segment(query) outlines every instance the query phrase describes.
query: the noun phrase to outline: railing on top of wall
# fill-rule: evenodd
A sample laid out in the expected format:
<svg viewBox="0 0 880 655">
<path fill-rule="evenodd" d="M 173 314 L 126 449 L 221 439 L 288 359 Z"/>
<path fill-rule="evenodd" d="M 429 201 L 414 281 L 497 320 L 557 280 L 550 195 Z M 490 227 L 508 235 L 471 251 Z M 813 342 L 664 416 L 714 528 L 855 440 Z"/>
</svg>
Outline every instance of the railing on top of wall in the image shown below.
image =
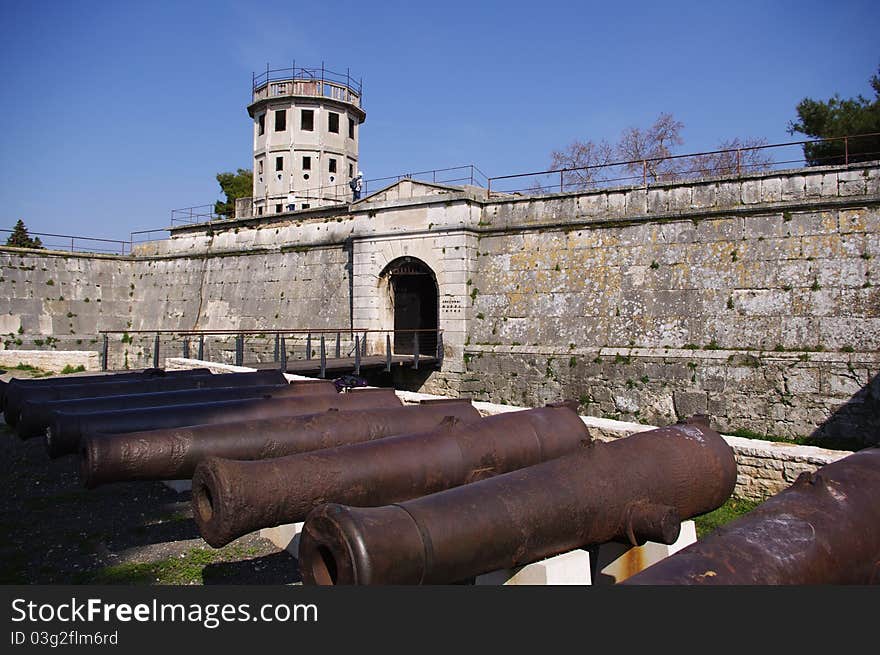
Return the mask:
<svg viewBox="0 0 880 655">
<path fill-rule="evenodd" d="M 444 349 L 442 329 L 426 329 L 394 330 L 342 328 L 318 328 L 314 329 L 233 330 L 103 330 L 99 332 L 103 339 L 101 355 L 102 370 L 109 370 L 110 335 L 121 335 L 122 343 L 131 343 L 134 335 L 153 335 L 152 362 L 157 369 L 160 363 L 161 339 L 163 335 L 181 338 L 181 357 L 191 358 L 193 341 L 196 347 L 196 359 L 203 360 L 207 357 L 206 337 L 234 338 L 234 364 L 244 366 L 246 338 L 251 337 L 265 342 L 270 337 L 274 337 L 274 349 L 273 360 L 281 370 L 286 370 L 288 360 L 292 354 L 295 359 L 307 360 L 318 359 L 319 377 L 326 377 L 328 359 L 332 359 L 353 358 L 354 375 L 360 375 L 362 358 L 384 356 L 384 371 L 390 371 L 393 362 L 404 356 L 411 360 L 413 369 L 418 369 L 420 360 L 426 358 L 437 368 L 442 366 Z M 368 352 L 368 335 L 386 338 L 372 338 L 372 353 Z M 296 347 L 297 343 L 305 343 L 301 355 Z M 287 340 L 293 337 L 293 347 L 288 349 Z"/>
<path fill-rule="evenodd" d="M 876 145 L 880 132 L 859 135 L 772 144 L 744 145 L 740 147 L 711 151 L 624 161 L 602 162 L 587 166 L 555 169 L 492 177 L 488 178 L 487 187 L 490 196 L 502 197 L 508 195 L 538 195 L 570 192 L 630 185 L 647 187 L 652 185 L 701 179 L 705 177 L 738 176 L 800 166 L 845 165 L 880 159 L 880 146 Z"/>
<path fill-rule="evenodd" d="M 28 231 L 28 236 L 32 238 L 39 238 L 43 249 L 65 252 L 75 252 L 122 255 L 131 254 L 131 241 L 118 240 L 90 237 L 37 232 Z M 5 229 L 0 229 L 1 234 L 12 234 L 13 230 Z M 4 239 L 0 243 L 5 243 Z"/>
</svg>

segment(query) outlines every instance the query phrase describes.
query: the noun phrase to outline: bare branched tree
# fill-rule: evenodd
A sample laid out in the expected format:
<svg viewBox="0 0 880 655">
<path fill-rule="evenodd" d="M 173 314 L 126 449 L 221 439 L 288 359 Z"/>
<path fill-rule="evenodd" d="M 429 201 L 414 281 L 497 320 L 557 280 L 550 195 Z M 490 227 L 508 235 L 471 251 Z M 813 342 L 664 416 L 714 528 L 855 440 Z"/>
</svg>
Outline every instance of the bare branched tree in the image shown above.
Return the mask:
<svg viewBox="0 0 880 655">
<path fill-rule="evenodd" d="M 721 141 L 716 152 L 686 157 L 674 157 L 674 148 L 683 144 L 681 134 L 684 124 L 669 113 L 661 113 L 648 129 L 630 127 L 623 131 L 617 143 L 585 141 L 574 141 L 564 150 L 551 152 L 551 170 L 562 170 L 565 190 L 595 188 L 603 182 L 636 178 L 647 183 L 664 182 L 702 177 L 738 174 L 766 170 L 772 167 L 773 161 L 768 151 L 761 148 L 768 142 L 762 138 L 737 138 Z"/>
<path fill-rule="evenodd" d="M 684 142 L 680 134 L 685 125 L 667 113 L 661 113 L 650 128 L 644 130 L 634 127 L 627 128 L 623 133 L 617 147 L 618 158 L 622 161 L 631 162 L 625 166 L 628 172 L 635 174 L 645 174 L 648 182 L 665 181 L 672 181 L 680 176 L 676 161 L 667 159 L 673 154 L 672 148 Z"/>
<path fill-rule="evenodd" d="M 575 140 L 564 151 L 552 151 L 551 156 L 551 170 L 577 169 L 563 172 L 563 185 L 566 190 L 591 188 L 601 182 L 605 174 L 603 167 L 613 162 L 616 155 L 615 148 L 605 140 L 596 143 L 592 141 L 583 142 Z"/>
<path fill-rule="evenodd" d="M 742 139 L 738 137 L 722 141 L 717 148 L 720 151 L 699 155 L 681 160 L 685 164 L 690 177 L 702 177 L 732 175 L 761 171 L 770 169 L 773 163 L 772 158 L 767 150 L 760 148 L 768 144 L 765 138 L 746 138 Z"/>
</svg>

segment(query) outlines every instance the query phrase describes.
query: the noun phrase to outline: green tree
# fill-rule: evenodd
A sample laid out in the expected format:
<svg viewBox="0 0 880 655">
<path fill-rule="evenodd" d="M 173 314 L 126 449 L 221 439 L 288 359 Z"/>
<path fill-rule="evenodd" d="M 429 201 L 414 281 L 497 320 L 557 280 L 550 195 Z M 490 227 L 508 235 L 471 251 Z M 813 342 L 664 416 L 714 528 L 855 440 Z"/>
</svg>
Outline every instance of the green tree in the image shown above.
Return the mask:
<svg viewBox="0 0 880 655">
<path fill-rule="evenodd" d="M 253 174 L 251 170 L 239 168 L 236 173 L 228 172 L 218 173 L 216 177 L 222 191 L 226 197 L 225 201 L 220 200 L 215 203 L 214 212 L 219 216 L 227 218 L 234 218 L 235 212 L 235 200 L 238 198 L 250 197 L 252 195 L 253 183 Z"/>
<path fill-rule="evenodd" d="M 875 96 L 872 101 L 860 95 L 855 98 L 843 99 L 837 93 L 827 101 L 819 101 L 805 97 L 797 106 L 798 121 L 790 121 L 788 130 L 790 134 L 798 132 L 811 137 L 826 139 L 858 135 L 873 135 L 847 139 L 845 144 L 842 139 L 829 142 L 804 144 L 803 149 L 808 164 L 812 166 L 850 163 L 880 159 L 880 115 L 880 75 L 875 75 L 869 80 Z"/>
<path fill-rule="evenodd" d="M 38 237 L 32 239 L 29 235 L 26 226 L 20 218 L 15 225 L 12 232 L 6 241 L 6 245 L 15 247 L 41 249 L 43 248 L 41 241 Z"/>
</svg>

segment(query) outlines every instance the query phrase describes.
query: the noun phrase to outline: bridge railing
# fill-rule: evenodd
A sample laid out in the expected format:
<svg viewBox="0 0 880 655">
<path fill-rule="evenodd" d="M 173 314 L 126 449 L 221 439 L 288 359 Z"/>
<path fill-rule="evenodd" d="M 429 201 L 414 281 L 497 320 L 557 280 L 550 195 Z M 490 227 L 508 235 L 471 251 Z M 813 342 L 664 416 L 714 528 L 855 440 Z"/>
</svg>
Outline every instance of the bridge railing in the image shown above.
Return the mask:
<svg viewBox="0 0 880 655">
<path fill-rule="evenodd" d="M 374 367 L 378 356 L 388 372 L 395 362 L 410 361 L 413 369 L 418 369 L 422 360 L 428 360 L 431 366 L 442 367 L 443 355 L 443 331 L 438 329 L 387 330 L 378 329 L 332 328 L 297 329 L 249 330 L 100 330 L 102 370 L 110 370 L 112 360 L 121 361 L 116 353 L 111 353 L 111 343 L 117 349 L 119 343 L 133 345 L 136 340 L 154 367 L 159 367 L 162 353 L 174 352 L 185 358 L 226 362 L 241 366 L 247 362 L 261 364 L 272 362 L 285 371 L 289 360 L 313 360 L 321 378 L 325 377 L 332 360 L 349 359 L 355 375 L 359 375 L 366 358 L 371 356 Z M 129 359 L 127 353 L 122 360 L 127 368 Z"/>
</svg>

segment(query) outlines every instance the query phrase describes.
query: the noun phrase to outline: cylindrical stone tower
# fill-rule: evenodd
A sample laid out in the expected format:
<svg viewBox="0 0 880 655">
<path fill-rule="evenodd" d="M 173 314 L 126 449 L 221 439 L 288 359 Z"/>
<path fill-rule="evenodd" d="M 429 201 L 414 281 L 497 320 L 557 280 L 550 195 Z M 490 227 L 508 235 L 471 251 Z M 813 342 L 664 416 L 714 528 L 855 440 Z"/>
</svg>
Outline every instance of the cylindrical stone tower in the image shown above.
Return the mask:
<svg viewBox="0 0 880 655">
<path fill-rule="evenodd" d="M 349 72 L 341 74 L 322 68 L 302 68 L 294 66 L 290 68 L 269 70 L 253 76 L 252 99 L 247 111 L 254 121 L 253 216 L 281 213 L 353 201 L 353 192 L 349 182 L 358 175 L 358 147 L 359 125 L 364 122 L 367 113 L 361 108 L 362 82 L 352 78 Z"/>
</svg>

